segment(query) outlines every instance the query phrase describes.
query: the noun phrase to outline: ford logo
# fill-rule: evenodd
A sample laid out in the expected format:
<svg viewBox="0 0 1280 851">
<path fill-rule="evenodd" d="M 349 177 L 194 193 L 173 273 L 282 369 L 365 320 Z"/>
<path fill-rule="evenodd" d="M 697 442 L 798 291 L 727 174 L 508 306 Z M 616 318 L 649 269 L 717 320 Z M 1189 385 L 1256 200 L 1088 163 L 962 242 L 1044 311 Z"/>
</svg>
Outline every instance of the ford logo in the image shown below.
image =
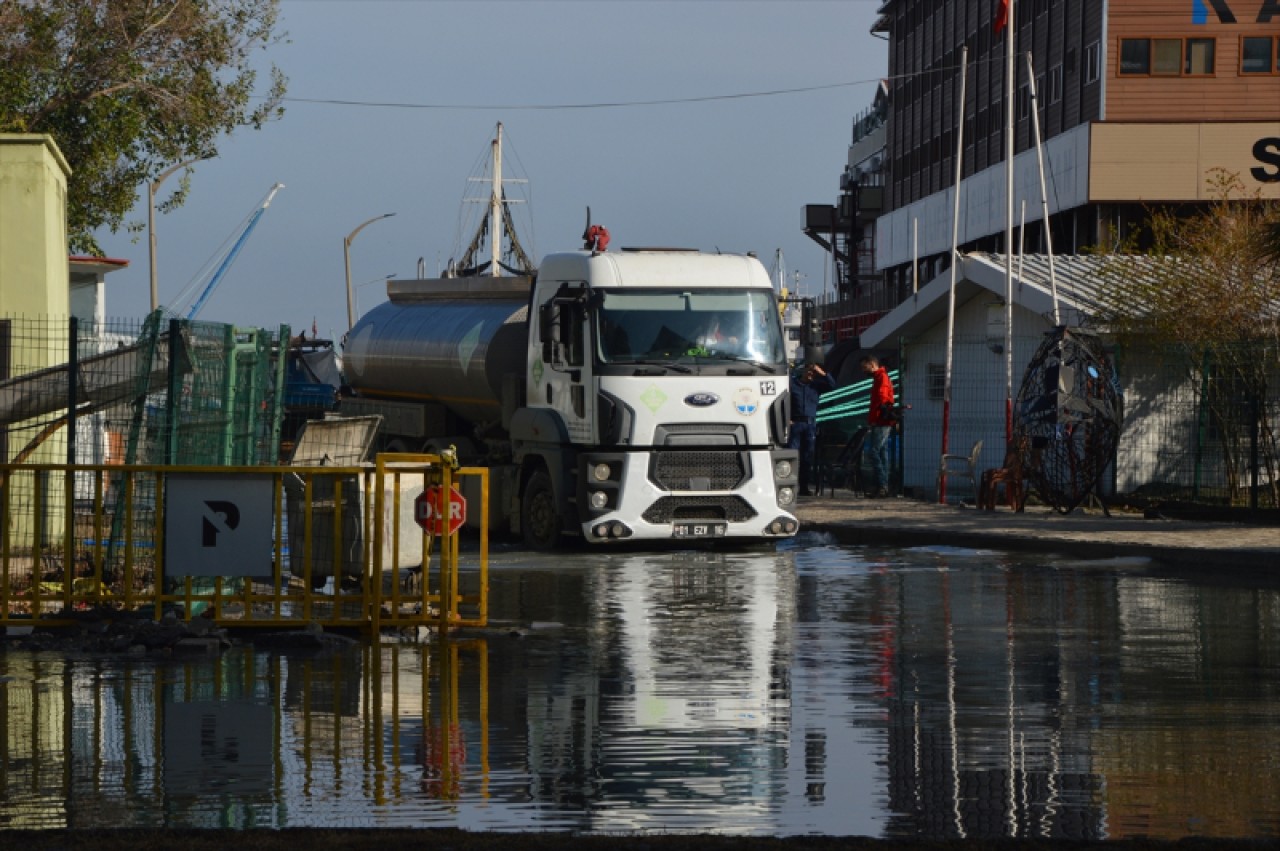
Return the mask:
<svg viewBox="0 0 1280 851">
<path fill-rule="evenodd" d="M 714 405 L 719 401 L 719 397 L 713 393 L 702 392 L 695 393 L 685 397 L 684 403 L 690 406 L 697 407 L 706 407 Z"/>
</svg>

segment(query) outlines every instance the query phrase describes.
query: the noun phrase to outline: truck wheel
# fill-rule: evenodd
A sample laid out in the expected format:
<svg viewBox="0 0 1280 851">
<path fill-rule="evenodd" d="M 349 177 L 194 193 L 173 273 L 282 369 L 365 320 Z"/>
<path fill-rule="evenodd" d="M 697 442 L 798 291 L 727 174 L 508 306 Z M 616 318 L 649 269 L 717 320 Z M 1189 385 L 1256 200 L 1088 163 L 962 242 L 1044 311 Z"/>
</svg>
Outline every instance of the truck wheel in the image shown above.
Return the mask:
<svg viewBox="0 0 1280 851">
<path fill-rule="evenodd" d="M 523 539 L 527 547 L 534 550 L 549 550 L 558 546 L 562 540 L 562 523 L 556 507 L 555 497 L 550 477 L 543 469 L 533 473 L 528 482 L 522 498 L 521 509 L 521 526 Z"/>
</svg>

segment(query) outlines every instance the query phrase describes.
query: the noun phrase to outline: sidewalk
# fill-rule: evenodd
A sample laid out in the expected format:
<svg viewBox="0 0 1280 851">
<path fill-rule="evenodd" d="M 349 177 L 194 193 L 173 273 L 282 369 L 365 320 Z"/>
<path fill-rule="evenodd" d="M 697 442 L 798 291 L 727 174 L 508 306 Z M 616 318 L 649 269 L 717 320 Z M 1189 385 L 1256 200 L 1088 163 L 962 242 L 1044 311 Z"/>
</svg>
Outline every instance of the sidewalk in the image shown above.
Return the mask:
<svg viewBox="0 0 1280 851">
<path fill-rule="evenodd" d="M 1095 558 L 1142 555 L 1168 564 L 1259 569 L 1280 572 L 1280 527 L 1167 519 L 1146 519 L 1141 515 L 1113 510 L 1110 518 L 1099 509 L 1079 509 L 1065 516 L 1043 506 L 1029 506 L 1020 515 L 1003 506 L 992 513 L 967 506 L 941 505 L 903 498 L 869 499 L 839 491 L 833 496 L 801 498 L 797 512 L 803 531 L 827 531 L 843 542 L 906 545 L 943 545 L 1070 554 Z"/>
</svg>

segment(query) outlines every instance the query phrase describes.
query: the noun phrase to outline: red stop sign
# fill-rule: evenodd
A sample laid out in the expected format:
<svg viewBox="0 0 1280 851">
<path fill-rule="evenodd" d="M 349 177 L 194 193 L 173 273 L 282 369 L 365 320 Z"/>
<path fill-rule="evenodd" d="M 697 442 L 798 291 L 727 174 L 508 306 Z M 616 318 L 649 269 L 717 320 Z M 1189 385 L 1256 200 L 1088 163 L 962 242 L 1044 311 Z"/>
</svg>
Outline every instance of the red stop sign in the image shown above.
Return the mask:
<svg viewBox="0 0 1280 851">
<path fill-rule="evenodd" d="M 456 533 L 466 521 L 466 500 L 456 486 L 451 487 L 447 493 L 447 505 L 442 486 L 433 485 L 428 487 L 414 499 L 414 516 L 417 523 L 430 534 L 437 535 L 443 534 L 446 522 L 450 534 Z"/>
</svg>

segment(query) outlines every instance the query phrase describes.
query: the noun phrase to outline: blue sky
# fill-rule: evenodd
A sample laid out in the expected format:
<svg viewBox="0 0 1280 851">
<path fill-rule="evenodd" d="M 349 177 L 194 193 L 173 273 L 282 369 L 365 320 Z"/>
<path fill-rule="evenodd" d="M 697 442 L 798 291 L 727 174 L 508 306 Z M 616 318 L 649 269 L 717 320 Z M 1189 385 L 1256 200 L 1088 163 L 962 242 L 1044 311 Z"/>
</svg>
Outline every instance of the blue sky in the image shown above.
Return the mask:
<svg viewBox="0 0 1280 851">
<path fill-rule="evenodd" d="M 363 221 L 386 212 L 397 214 L 363 229 L 351 245 L 351 274 L 361 314 L 385 298 L 384 276 L 414 277 L 421 257 L 429 276 L 460 251 L 479 210 L 469 178 L 484 161 L 497 123 L 505 125 L 506 174 L 530 181 L 510 190 L 530 200 L 519 219 L 522 239 L 532 255 L 580 247 L 586 208 L 612 232 L 612 246 L 656 245 L 757 253 L 769 268 L 778 249 L 809 295 L 823 288 L 827 256 L 800 231 L 803 204 L 834 202 L 855 115 L 869 105 L 886 67 L 886 43 L 868 33 L 881 0 L 754 0 L 514 2 L 420 0 L 282 0 L 281 25 L 289 40 L 264 54 L 290 77 L 286 115 L 258 131 L 243 129 L 221 143 L 218 158 L 194 166 L 188 202 L 156 220 L 160 303 L 177 305 L 275 183 L 285 183 L 198 318 L 271 328 L 282 324 L 339 338 L 348 326 L 342 239 Z M 108 278 L 108 315 L 141 317 L 150 307 L 146 233 L 99 234 L 104 253 L 132 264 Z M 145 192 L 130 219 L 146 222 Z M 347 101 L 410 106 L 367 106 L 309 101 Z M 161 199 L 179 182 L 176 174 L 161 187 Z"/>
</svg>

